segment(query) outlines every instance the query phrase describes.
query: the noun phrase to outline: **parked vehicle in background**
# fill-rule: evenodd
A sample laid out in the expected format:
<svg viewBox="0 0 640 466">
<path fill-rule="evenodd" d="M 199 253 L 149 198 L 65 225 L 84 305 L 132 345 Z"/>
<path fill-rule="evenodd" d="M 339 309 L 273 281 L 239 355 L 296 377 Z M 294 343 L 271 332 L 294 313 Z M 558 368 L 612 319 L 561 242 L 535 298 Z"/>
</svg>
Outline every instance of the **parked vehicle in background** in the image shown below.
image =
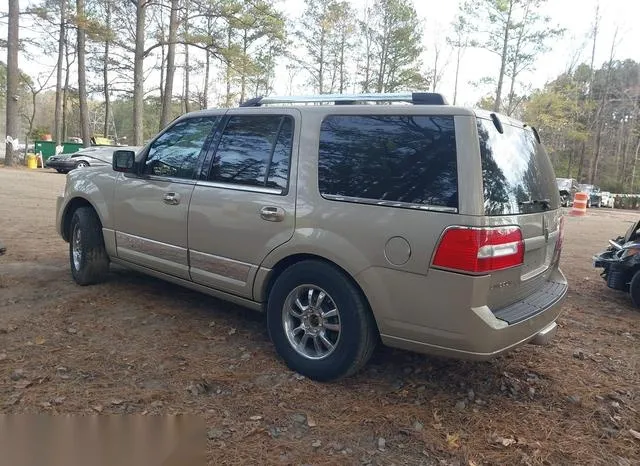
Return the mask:
<svg viewBox="0 0 640 466">
<path fill-rule="evenodd" d="M 573 200 L 575 195 L 578 191 L 578 186 L 577 180 L 570 178 L 556 178 L 556 183 L 559 191 L 561 202 L 562 207 L 569 207 L 573 205 Z"/>
<path fill-rule="evenodd" d="M 78 168 L 84 168 L 92 166 L 111 166 L 114 151 L 123 149 L 136 152 L 141 148 L 130 146 L 125 147 L 117 146 L 92 146 L 71 154 L 62 154 L 49 157 L 45 162 L 45 168 L 51 168 L 55 169 L 60 173 L 67 173 L 72 170 Z"/>
<path fill-rule="evenodd" d="M 630 226 L 625 235 L 609 240 L 609 245 L 605 251 L 593 257 L 593 264 L 595 268 L 602 268 L 601 275 L 606 282 L 609 288 L 629 293 L 633 304 L 636 308 L 640 308 L 640 222 L 636 222 Z"/>
<path fill-rule="evenodd" d="M 613 195 L 610 192 L 606 191 L 602 191 L 600 192 L 601 198 L 600 207 L 610 208 L 614 208 L 614 204 L 615 200 Z"/>
<path fill-rule="evenodd" d="M 579 184 L 579 191 L 587 193 L 589 197 L 587 201 L 587 208 L 594 207 L 600 207 L 601 201 L 601 197 L 600 188 L 591 184 Z"/>
<path fill-rule="evenodd" d="M 411 93 L 257 98 L 233 109 L 209 109 L 181 116 L 139 152 L 117 150 L 112 167 L 73 171 L 68 175 L 64 195 L 57 200 L 57 229 L 69 246 L 70 269 L 77 284 L 86 285 L 104 280 L 111 261 L 266 313 L 268 330 L 277 351 L 291 369 L 316 380 L 329 380 L 350 375 L 366 364 L 379 340 L 392 347 L 464 359 L 488 359 L 527 342 L 545 345 L 553 336 L 568 284 L 559 267 L 563 233 L 562 211 L 553 168 L 536 130 L 506 116 L 447 105 L 440 94 Z"/>
</svg>

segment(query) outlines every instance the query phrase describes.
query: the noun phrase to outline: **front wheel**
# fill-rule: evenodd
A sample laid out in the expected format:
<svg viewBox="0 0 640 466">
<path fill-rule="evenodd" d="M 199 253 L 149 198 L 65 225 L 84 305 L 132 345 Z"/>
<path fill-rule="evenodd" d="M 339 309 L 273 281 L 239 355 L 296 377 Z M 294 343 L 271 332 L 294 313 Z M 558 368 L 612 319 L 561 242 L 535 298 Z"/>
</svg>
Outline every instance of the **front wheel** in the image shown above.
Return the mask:
<svg viewBox="0 0 640 466">
<path fill-rule="evenodd" d="M 80 168 L 84 168 L 89 167 L 89 164 L 85 161 L 80 161 L 76 164 L 75 168 L 77 169 Z"/>
<path fill-rule="evenodd" d="M 284 271 L 277 279 L 269 295 L 267 309 L 268 330 L 277 352 L 291 369 L 314 380 L 327 381 L 351 375 L 365 365 L 374 351 L 378 338 L 375 322 L 364 296 L 348 276 L 332 265 L 320 261 L 310 260 L 297 263 Z"/>
<path fill-rule="evenodd" d="M 80 285 L 89 285 L 103 281 L 109 269 L 109 260 L 106 251 L 100 222 L 94 210 L 89 207 L 79 207 L 72 215 L 69 246 L 70 263 L 73 279 Z"/>
</svg>

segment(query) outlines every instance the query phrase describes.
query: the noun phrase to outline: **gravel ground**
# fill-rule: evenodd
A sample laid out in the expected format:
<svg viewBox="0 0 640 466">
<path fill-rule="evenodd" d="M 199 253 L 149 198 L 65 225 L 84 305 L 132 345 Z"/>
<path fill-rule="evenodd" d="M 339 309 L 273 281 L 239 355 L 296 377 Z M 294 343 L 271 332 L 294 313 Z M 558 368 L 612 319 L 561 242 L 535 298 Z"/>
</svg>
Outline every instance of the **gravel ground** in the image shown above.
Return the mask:
<svg viewBox="0 0 640 466">
<path fill-rule="evenodd" d="M 639 213 L 591 209 L 585 218 L 568 217 L 562 264 L 571 286 L 555 341 L 545 348 L 527 345 L 490 362 L 477 363 L 442 360 L 382 347 L 361 374 L 334 384 L 318 384 L 290 372 L 278 358 L 268 339 L 262 315 L 123 269 L 115 269 L 105 284 L 81 288 L 72 282 L 68 264 L 68 246 L 55 234 L 55 199 L 66 179 L 55 172 L 0 169 L 0 238 L 9 250 L 0 259 L 0 413 L 135 414 L 197 414 L 206 422 L 208 464 L 461 464 L 580 464 L 637 465 L 640 457 L 640 415 L 640 313 L 632 308 L 627 295 L 609 290 L 591 265 L 591 255 L 604 248 L 608 239 L 624 232 Z"/>
</svg>

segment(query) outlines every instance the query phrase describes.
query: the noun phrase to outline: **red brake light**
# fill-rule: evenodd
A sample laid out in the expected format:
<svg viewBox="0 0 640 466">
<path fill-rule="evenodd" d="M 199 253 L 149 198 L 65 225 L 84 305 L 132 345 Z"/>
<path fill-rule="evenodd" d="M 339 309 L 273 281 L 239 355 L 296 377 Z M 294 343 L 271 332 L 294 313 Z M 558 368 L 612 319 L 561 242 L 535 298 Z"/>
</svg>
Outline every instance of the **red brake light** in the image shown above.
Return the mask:
<svg viewBox="0 0 640 466">
<path fill-rule="evenodd" d="M 481 228 L 461 227 L 453 227 L 446 230 L 440 241 L 433 260 L 433 267 L 449 269 L 470 273 L 487 273 L 520 265 L 524 262 L 524 242 L 520 228 L 516 226 L 508 226 L 504 227 Z"/>
<path fill-rule="evenodd" d="M 559 220 L 558 233 L 552 263 L 555 264 L 559 261 L 562 249 L 564 236 L 564 222 L 565 220 L 563 215 Z"/>
</svg>

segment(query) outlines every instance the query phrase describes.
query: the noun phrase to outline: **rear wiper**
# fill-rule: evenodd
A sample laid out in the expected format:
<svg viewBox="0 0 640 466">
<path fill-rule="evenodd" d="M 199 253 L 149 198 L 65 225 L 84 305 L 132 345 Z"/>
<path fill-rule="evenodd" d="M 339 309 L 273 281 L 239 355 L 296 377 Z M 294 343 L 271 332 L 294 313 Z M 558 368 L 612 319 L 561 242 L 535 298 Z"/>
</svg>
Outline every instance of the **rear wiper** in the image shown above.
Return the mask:
<svg viewBox="0 0 640 466">
<path fill-rule="evenodd" d="M 548 210 L 550 207 L 550 203 L 551 203 L 550 199 L 533 199 L 535 200 L 523 201 L 518 202 L 519 207 L 520 206 L 527 205 L 538 205 L 538 204 L 542 206 L 543 210 Z"/>
</svg>

